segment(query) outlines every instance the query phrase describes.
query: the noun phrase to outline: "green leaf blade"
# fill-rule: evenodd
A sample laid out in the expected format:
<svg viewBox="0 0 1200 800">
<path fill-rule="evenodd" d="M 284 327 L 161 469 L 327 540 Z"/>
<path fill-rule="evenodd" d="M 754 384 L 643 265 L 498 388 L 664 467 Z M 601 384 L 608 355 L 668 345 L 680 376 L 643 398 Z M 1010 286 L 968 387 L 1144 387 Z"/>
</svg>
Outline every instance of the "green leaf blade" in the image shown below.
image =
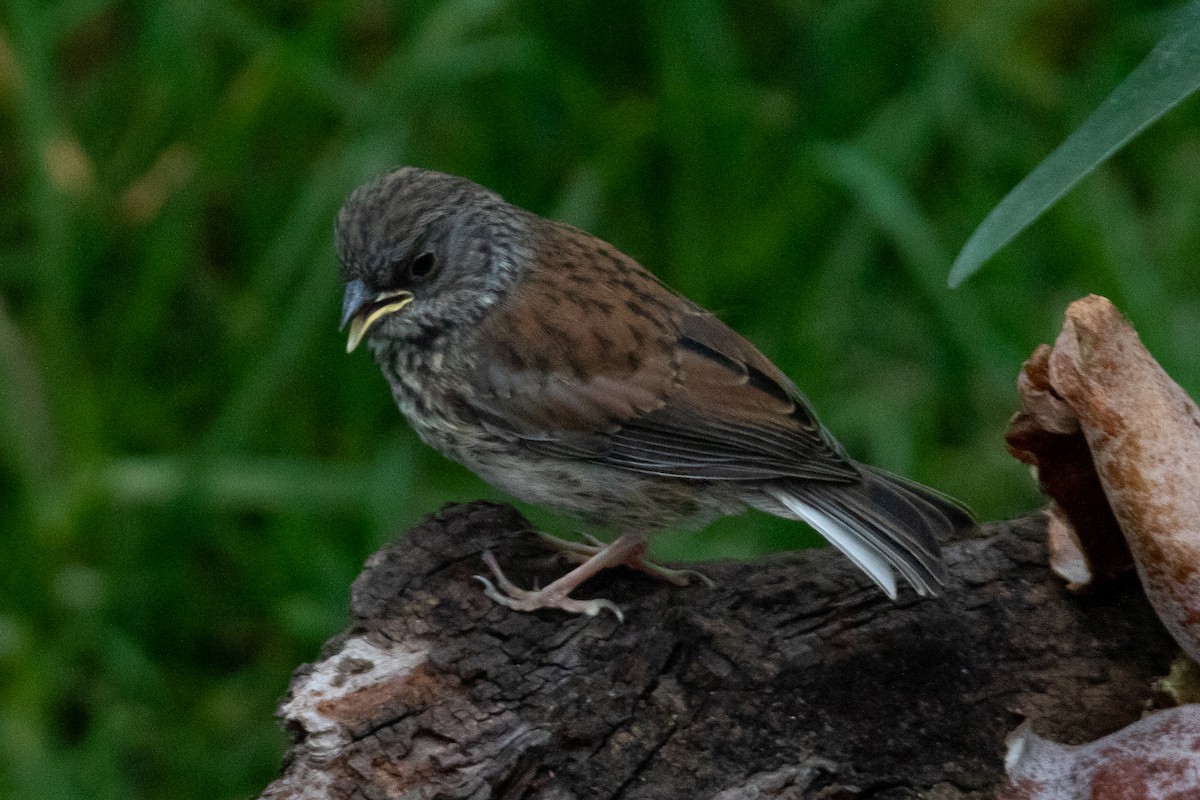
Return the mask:
<svg viewBox="0 0 1200 800">
<path fill-rule="evenodd" d="M 948 283 L 951 288 L 957 287 L 1099 165 L 1139 133 L 1200 88 L 1200 0 L 1192 0 L 1180 13 L 1176 23 L 1132 73 L 1120 84 L 1074 133 L 1048 156 L 994 208 L 977 228 L 959 253 L 950 271 Z"/>
</svg>

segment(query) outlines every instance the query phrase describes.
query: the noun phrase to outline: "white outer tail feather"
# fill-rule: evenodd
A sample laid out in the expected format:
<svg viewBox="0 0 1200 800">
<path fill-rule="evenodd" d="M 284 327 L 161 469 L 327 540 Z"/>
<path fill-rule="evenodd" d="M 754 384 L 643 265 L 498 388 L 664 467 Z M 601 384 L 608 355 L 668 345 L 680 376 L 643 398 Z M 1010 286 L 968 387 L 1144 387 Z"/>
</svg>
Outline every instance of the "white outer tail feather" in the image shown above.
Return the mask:
<svg viewBox="0 0 1200 800">
<path fill-rule="evenodd" d="M 762 491 L 782 507 L 761 507 L 763 511 L 779 516 L 790 517 L 804 521 L 815 529 L 872 579 L 892 601 L 896 600 L 898 594 L 895 573 L 889 559 L 875 546 L 859 532 L 821 512 L 781 489 L 773 487 L 766 487 Z"/>
</svg>

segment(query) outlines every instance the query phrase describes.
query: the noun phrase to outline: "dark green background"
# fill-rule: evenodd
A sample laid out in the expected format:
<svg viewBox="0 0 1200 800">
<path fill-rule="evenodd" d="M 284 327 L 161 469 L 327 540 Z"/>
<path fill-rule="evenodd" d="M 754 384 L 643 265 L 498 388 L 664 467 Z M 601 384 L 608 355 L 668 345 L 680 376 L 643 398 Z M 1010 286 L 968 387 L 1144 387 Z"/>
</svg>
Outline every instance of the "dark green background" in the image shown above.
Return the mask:
<svg viewBox="0 0 1200 800">
<path fill-rule="evenodd" d="M 276 771 L 285 740 L 271 716 L 289 674 L 343 623 L 349 583 L 374 547 L 446 501 L 500 496 L 420 445 L 394 409 L 382 379 L 364 351 L 347 357 L 336 324 L 341 293 L 330 245 L 333 214 L 352 186 L 398 163 L 465 174 L 531 210 L 569 220 L 611 241 L 747 335 L 800 384 L 851 453 L 959 495 L 987 519 L 1021 513 L 1039 503 L 1025 468 L 1006 456 L 1002 438 L 1020 364 L 1037 343 L 1053 339 L 1065 304 L 1090 290 L 1111 296 L 1185 388 L 1200 389 L 1197 259 L 1200 249 L 1200 108 L 1187 103 L 1120 154 L 958 292 L 943 287 L 953 253 L 997 200 L 1077 125 L 1163 34 L 1173 4 L 1063 0 L 575 3 L 553 0 L 317 3 L 5 1 L 0 26 L 0 795 L 24 798 L 216 798 L 255 795 Z M 747 557 L 812 541 L 799 527 L 754 514 L 658 542 L 670 558 Z"/>
</svg>

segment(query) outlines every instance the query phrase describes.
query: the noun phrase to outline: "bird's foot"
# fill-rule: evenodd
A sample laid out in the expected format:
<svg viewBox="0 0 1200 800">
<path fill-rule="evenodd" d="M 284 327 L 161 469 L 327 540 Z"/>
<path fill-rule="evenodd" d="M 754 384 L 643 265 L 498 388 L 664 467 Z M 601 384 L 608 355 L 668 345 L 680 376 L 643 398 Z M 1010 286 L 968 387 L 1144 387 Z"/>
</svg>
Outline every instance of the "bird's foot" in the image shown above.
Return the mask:
<svg viewBox="0 0 1200 800">
<path fill-rule="evenodd" d="M 495 579 L 495 583 L 480 574 L 474 577 L 485 586 L 484 594 L 492 600 L 513 610 L 527 612 L 543 609 L 558 609 L 569 613 L 595 616 L 606 609 L 615 615 L 618 621 L 624 623 L 623 613 L 615 603 L 606 599 L 578 600 L 568 596 L 570 590 L 581 581 L 564 584 L 574 573 L 570 573 L 542 589 L 531 591 L 516 586 L 506 577 L 491 552 L 484 552 L 483 558 Z"/>
<path fill-rule="evenodd" d="M 700 572 L 689 569 L 676 569 L 666 567 L 646 558 L 646 548 L 644 544 L 639 548 L 634 549 L 622 563 L 626 566 L 681 587 L 690 585 L 694 579 L 710 588 L 715 588 L 716 583 Z M 540 531 L 535 531 L 539 538 L 562 553 L 571 560 L 583 564 L 603 550 L 606 546 L 604 542 L 587 532 L 579 532 L 589 543 L 568 540 Z"/>
</svg>

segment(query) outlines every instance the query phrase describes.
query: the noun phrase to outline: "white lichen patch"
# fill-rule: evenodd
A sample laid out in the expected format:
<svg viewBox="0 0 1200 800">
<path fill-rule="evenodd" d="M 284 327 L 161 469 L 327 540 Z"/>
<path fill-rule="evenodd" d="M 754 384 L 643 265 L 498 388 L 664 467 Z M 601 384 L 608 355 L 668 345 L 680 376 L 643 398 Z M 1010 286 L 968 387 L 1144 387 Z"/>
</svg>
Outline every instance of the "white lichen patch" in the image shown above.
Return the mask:
<svg viewBox="0 0 1200 800">
<path fill-rule="evenodd" d="M 353 701 L 355 693 L 371 690 L 384 683 L 395 685 L 402 682 L 427 660 L 428 648 L 424 642 L 410 640 L 402 644 L 393 642 L 380 643 L 364 637 L 348 639 L 339 652 L 314 665 L 310 673 L 299 680 L 292 688 L 292 696 L 280 708 L 280 716 L 289 723 L 297 725 L 305 731 L 304 747 L 315 761 L 327 761 L 342 752 L 352 738 L 336 710 Z"/>
</svg>

